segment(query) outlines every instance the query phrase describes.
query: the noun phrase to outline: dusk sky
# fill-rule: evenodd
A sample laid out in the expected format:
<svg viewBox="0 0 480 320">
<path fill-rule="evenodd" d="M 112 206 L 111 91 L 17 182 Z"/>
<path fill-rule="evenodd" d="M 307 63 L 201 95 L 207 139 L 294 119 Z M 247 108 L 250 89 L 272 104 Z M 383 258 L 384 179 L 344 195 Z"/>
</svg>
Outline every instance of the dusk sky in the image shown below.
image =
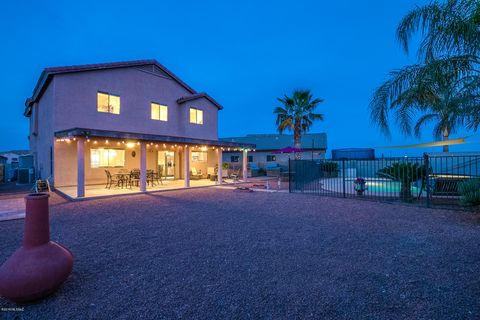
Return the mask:
<svg viewBox="0 0 480 320">
<path fill-rule="evenodd" d="M 275 133 L 275 118 L 272 112 L 277 103 L 276 98 L 297 88 L 311 89 L 314 95 L 325 100 L 316 111 L 325 114 L 325 121 L 315 125 L 311 132 L 327 132 L 329 149 L 348 147 L 371 147 L 432 141 L 431 130 L 426 130 L 421 140 L 405 138 L 393 127 L 393 139 L 387 139 L 370 123 L 368 105 L 373 91 L 389 71 L 415 61 L 416 55 L 405 56 L 395 39 L 395 29 L 402 16 L 416 5 L 424 5 L 427 1 L 411 0 L 386 1 L 382 0 L 352 1 L 97 1 L 37 1 L 30 4 L 4 0 L 0 6 L 0 31 L 2 47 L 0 54 L 2 68 L 0 105 L 4 115 L 0 120 L 0 151 L 28 148 L 28 120 L 23 116 L 24 100 L 30 96 L 43 67 L 147 59 L 156 59 L 198 91 L 206 91 L 225 107 L 219 114 L 219 137 L 240 136 L 250 133 Z M 378 149 L 377 155 L 419 154 L 425 150 L 407 150 L 395 151 Z M 465 147 L 452 147 L 451 151 L 478 149 L 478 144 Z M 464 135 L 462 131 L 451 138 Z M 442 151 L 438 148 L 429 150 Z"/>
</svg>

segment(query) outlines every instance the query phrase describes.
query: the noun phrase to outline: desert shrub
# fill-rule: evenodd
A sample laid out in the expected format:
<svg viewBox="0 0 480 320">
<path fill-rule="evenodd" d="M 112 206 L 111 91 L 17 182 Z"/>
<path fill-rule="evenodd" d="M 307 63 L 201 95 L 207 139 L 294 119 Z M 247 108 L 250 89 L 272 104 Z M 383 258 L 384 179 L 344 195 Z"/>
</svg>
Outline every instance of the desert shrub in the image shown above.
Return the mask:
<svg viewBox="0 0 480 320">
<path fill-rule="evenodd" d="M 320 163 L 320 171 L 322 172 L 322 176 L 325 177 L 336 177 L 338 176 L 339 166 L 337 162 L 324 162 Z"/>
<path fill-rule="evenodd" d="M 460 196 L 460 203 L 464 206 L 471 206 L 480 205 L 480 179 L 469 179 L 459 184 L 458 189 Z"/>
<path fill-rule="evenodd" d="M 397 162 L 392 164 L 377 171 L 377 175 L 381 177 L 391 179 L 395 181 L 399 181 L 401 185 L 400 192 L 400 198 L 405 201 L 409 202 L 412 200 L 411 185 L 413 182 L 424 179 L 426 175 L 426 170 L 424 166 L 418 163 L 404 162 Z"/>
</svg>

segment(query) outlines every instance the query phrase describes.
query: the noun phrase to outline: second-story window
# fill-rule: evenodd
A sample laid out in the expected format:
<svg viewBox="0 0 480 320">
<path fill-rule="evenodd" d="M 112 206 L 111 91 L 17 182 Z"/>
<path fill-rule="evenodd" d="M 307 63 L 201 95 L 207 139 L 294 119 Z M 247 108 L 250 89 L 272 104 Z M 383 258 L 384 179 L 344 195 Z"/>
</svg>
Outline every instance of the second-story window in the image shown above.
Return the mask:
<svg viewBox="0 0 480 320">
<path fill-rule="evenodd" d="M 194 108 L 190 108 L 190 123 L 197 124 L 203 124 L 203 110 L 198 109 Z"/>
<path fill-rule="evenodd" d="M 274 155 L 267 155 L 266 158 L 267 162 L 275 162 L 276 160 L 276 156 Z"/>
<path fill-rule="evenodd" d="M 168 121 L 168 106 L 155 103 L 151 103 L 151 119 L 156 120 L 164 121 Z"/>
<path fill-rule="evenodd" d="M 106 93 L 101 92 L 97 92 L 97 111 L 100 112 L 110 113 L 115 114 L 119 114 L 120 112 L 120 96 L 118 96 Z"/>
</svg>

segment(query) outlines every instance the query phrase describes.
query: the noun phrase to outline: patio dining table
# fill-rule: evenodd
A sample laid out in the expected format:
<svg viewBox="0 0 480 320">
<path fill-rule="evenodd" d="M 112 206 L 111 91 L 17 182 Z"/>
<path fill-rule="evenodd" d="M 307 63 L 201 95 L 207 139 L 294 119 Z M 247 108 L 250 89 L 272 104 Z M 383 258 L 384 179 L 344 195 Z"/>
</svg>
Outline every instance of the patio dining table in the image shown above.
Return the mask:
<svg viewBox="0 0 480 320">
<path fill-rule="evenodd" d="M 130 172 L 119 172 L 112 174 L 115 175 L 117 177 L 118 181 L 118 185 L 119 187 L 121 183 L 121 188 L 125 187 L 124 186 L 124 184 L 126 188 L 128 186 L 128 182 L 130 178 Z"/>
</svg>

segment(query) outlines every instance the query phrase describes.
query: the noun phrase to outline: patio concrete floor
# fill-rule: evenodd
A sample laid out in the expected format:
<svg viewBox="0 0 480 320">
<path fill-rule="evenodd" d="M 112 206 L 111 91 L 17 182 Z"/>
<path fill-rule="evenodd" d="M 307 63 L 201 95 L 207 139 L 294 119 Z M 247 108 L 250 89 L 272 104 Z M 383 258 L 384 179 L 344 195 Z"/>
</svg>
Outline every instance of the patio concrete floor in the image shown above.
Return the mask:
<svg viewBox="0 0 480 320">
<path fill-rule="evenodd" d="M 73 273 L 61 289 L 48 298 L 26 305 L 18 306 L 0 298 L 0 319 L 212 319 L 480 319 L 480 224 L 478 216 L 463 212 L 427 209 L 407 206 L 276 192 L 245 192 L 216 188 L 199 188 L 75 202 L 70 202 L 52 193 L 51 200 L 51 237 L 71 249 L 75 257 Z M 23 220 L 0 222 L 0 262 L 4 261 L 22 242 Z"/>
<path fill-rule="evenodd" d="M 85 198 L 105 197 L 115 195 L 121 195 L 141 193 L 139 187 L 125 188 L 112 186 L 111 188 L 106 188 L 104 184 L 99 184 L 95 185 L 85 185 Z M 152 192 L 166 190 L 184 189 L 184 179 L 177 179 L 175 180 L 162 180 L 163 184 L 155 184 L 154 186 L 148 185 L 147 188 L 147 192 Z M 213 186 L 217 183 L 208 179 L 190 180 L 190 187 L 198 187 Z M 66 187 L 57 187 L 57 190 L 71 198 L 77 198 L 77 191 L 76 186 L 68 186 Z M 233 180 L 228 179 L 225 180 L 225 184 L 229 183 L 233 183 Z"/>
</svg>

